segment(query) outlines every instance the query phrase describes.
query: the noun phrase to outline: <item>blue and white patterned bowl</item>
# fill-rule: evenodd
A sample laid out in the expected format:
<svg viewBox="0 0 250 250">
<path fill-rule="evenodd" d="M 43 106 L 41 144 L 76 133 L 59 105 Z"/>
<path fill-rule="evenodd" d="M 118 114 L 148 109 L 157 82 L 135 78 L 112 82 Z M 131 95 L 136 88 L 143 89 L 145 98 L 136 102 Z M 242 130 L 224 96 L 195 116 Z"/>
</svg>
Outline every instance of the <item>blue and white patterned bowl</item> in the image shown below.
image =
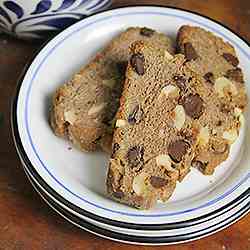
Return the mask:
<svg viewBox="0 0 250 250">
<path fill-rule="evenodd" d="M 33 1 L 25 0 L 0 0 L 0 30 L 15 36 L 26 39 L 37 38 L 46 38 L 71 25 L 72 24 L 85 17 L 96 12 L 103 10 L 110 6 L 112 0 L 31 0 Z"/>
</svg>

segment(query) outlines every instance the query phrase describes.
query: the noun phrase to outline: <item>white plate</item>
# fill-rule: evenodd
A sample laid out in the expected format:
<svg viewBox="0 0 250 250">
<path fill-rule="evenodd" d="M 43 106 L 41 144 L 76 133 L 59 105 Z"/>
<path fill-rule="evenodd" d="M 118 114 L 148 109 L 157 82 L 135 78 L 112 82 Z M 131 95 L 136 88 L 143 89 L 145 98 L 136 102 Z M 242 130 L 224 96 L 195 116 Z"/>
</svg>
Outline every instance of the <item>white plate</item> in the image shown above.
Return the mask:
<svg viewBox="0 0 250 250">
<path fill-rule="evenodd" d="M 102 223 L 98 222 L 87 217 L 81 216 L 77 213 L 58 201 L 55 197 L 51 196 L 39 183 L 29 170 L 24 163 L 24 169 L 32 184 L 39 188 L 39 190 L 47 196 L 51 201 L 59 206 L 64 210 L 77 217 L 82 221 L 86 221 L 98 227 L 115 232 L 119 233 L 133 236 L 152 237 L 165 237 L 166 239 L 170 237 L 174 238 L 178 240 L 184 236 L 187 240 L 187 238 L 192 239 L 192 237 L 198 233 L 206 232 L 210 228 L 214 227 L 219 228 L 228 218 L 232 218 L 235 214 L 240 214 L 241 210 L 246 208 L 247 204 L 249 208 L 250 204 L 250 194 L 246 195 L 246 197 L 243 197 L 228 207 L 220 210 L 217 214 L 204 218 L 196 224 L 192 224 L 184 226 L 185 227 L 180 226 L 179 228 L 169 230 L 146 230 L 130 229 L 119 227 L 112 226 Z"/>
<path fill-rule="evenodd" d="M 80 219 L 72 213 L 69 212 L 62 207 L 64 206 L 59 203 L 54 201 L 40 186 L 36 184 L 32 175 L 24 168 L 27 175 L 33 186 L 39 194 L 47 203 L 51 207 L 58 213 L 67 220 L 77 226 L 83 229 L 102 237 L 121 242 L 134 244 L 153 245 L 167 245 L 171 244 L 182 243 L 199 239 L 219 231 L 230 225 L 246 215 L 248 210 L 250 206 L 249 202 L 245 201 L 238 206 L 234 208 L 234 213 L 229 215 L 228 213 L 223 221 L 219 216 L 218 223 L 213 224 L 209 225 L 207 228 L 201 229 L 190 233 L 188 229 L 181 235 L 170 235 L 167 233 L 163 236 L 156 236 L 152 235 L 146 236 L 142 234 L 131 233 L 127 232 L 122 232 L 115 230 L 111 230 L 104 226 L 100 226 L 92 223 L 87 220 Z"/>
<path fill-rule="evenodd" d="M 241 62 L 241 66 L 244 70 L 246 82 L 250 82 L 250 71 L 248 66 L 250 62 L 250 50 L 247 44 L 240 38 L 224 27 L 204 17 L 181 10 L 157 7 L 130 7 L 104 12 L 90 17 L 72 26 L 61 33 L 51 41 L 41 50 L 28 69 L 23 79 L 17 94 L 17 102 L 13 107 L 14 118 L 13 127 L 16 128 L 15 137 L 20 137 L 17 146 L 31 169 L 39 175 L 39 179 L 46 187 L 60 202 L 65 203 L 80 214 L 104 223 L 129 227 L 140 225 L 144 228 L 150 226 L 158 228 L 164 224 L 181 222 L 198 217 L 217 210 L 232 201 L 249 188 L 250 184 L 250 146 L 249 142 L 250 132 L 249 128 L 242 129 L 240 137 L 235 144 L 228 160 L 215 170 L 215 174 L 209 177 L 203 176 L 194 169 L 181 184 L 179 184 L 171 199 L 165 204 L 159 204 L 152 211 L 140 211 L 115 202 L 107 198 L 105 194 L 105 180 L 107 161 L 107 156 L 101 153 L 91 154 L 84 154 L 74 149 L 68 151 L 68 143 L 54 136 L 48 124 L 48 115 L 49 101 L 54 90 L 65 81 L 85 63 L 116 34 L 130 26 L 148 26 L 165 33 L 175 38 L 178 28 L 184 24 L 198 25 L 212 31 L 234 45 Z M 249 107 L 246 116 L 246 124 L 250 122 Z M 244 148 L 241 160 L 239 151 Z M 250 97 L 249 84 L 247 90 Z"/>
</svg>

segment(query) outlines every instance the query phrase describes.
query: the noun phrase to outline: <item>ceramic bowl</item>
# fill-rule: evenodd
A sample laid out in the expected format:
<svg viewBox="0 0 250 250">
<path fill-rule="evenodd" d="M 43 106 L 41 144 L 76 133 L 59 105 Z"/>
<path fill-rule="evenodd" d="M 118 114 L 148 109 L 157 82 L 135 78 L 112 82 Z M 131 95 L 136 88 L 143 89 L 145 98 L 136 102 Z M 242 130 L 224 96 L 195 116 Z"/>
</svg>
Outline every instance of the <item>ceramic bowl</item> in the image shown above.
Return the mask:
<svg viewBox="0 0 250 250">
<path fill-rule="evenodd" d="M 110 6 L 112 0 L 34 0 L 30 1 L 24 0 L 20 0 L 10 1 L 0 0 L 0 29 L 5 32 L 20 38 L 27 39 L 38 38 L 46 38 L 52 36 L 81 19 L 92 14 L 105 9 Z"/>
</svg>

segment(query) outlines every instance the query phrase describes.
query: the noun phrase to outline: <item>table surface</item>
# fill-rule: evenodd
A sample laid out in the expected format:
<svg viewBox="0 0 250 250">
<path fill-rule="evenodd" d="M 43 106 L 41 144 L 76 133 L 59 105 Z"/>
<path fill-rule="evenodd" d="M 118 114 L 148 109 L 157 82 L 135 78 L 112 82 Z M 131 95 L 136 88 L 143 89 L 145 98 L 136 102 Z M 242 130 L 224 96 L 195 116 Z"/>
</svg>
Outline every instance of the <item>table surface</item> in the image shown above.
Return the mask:
<svg viewBox="0 0 250 250">
<path fill-rule="evenodd" d="M 155 247 L 140 246 L 123 244 L 100 238 L 77 228 L 67 222 L 58 215 L 43 202 L 31 186 L 24 173 L 14 147 L 11 135 L 10 122 L 9 120 L 11 99 L 19 76 L 22 71 L 24 66 L 40 46 L 40 44 L 23 42 L 1 34 L 0 37 L 0 137 L 2 142 L 0 144 L 0 250 L 21 249 L 33 249 L 37 250 L 42 249 L 54 250 L 59 249 L 82 249 L 86 250 L 105 249 L 109 250 L 120 249 L 155 249 Z M 136 0 L 137 5 L 151 3 L 179 7 L 189 10 L 195 11 L 208 16 L 226 25 L 250 42 L 250 1 L 244 0 L 176 0 L 168 1 Z M 206 238 L 189 243 L 173 246 L 162 246 L 161 249 L 196 250 L 250 250 L 250 214 L 235 224 L 224 230 Z M 128 0 L 113 0 L 113 7 L 132 5 L 136 1 Z"/>
</svg>

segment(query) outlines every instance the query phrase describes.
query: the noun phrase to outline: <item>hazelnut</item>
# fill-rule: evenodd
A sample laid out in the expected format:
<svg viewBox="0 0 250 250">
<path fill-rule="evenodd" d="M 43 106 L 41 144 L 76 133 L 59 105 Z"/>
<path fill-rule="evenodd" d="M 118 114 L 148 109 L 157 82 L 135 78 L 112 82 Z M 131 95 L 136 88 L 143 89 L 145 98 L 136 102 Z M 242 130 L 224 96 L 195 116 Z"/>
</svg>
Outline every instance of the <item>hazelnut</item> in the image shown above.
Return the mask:
<svg viewBox="0 0 250 250">
<path fill-rule="evenodd" d="M 161 95 L 165 95 L 165 97 L 174 98 L 180 97 L 179 96 L 179 90 L 176 86 L 172 85 L 168 85 L 164 87 L 163 87 L 161 91 Z"/>
<path fill-rule="evenodd" d="M 68 122 L 72 125 L 76 120 L 77 118 L 74 112 L 75 111 L 70 110 L 69 111 L 65 111 L 64 114 L 64 120 Z"/>
<path fill-rule="evenodd" d="M 182 128 L 185 122 L 185 111 L 182 105 L 178 105 L 175 107 L 174 114 L 174 125 L 179 131 Z"/>
<path fill-rule="evenodd" d="M 158 155 L 156 158 L 156 162 L 157 166 L 163 166 L 167 169 L 165 170 L 171 171 L 175 171 L 175 170 L 172 166 L 171 161 L 171 157 L 170 159 L 169 155 L 165 154 L 160 154 L 162 155 Z"/>
<path fill-rule="evenodd" d="M 127 124 L 126 120 L 120 119 L 119 118 L 116 122 L 116 123 L 115 127 L 122 128 L 120 127 L 125 127 Z"/>
<path fill-rule="evenodd" d="M 134 178 L 133 182 L 132 187 L 134 191 L 137 195 L 142 195 L 146 193 L 147 191 L 147 186 L 145 182 L 146 176 L 144 173 L 142 173 L 138 175 L 134 177 Z"/>
<path fill-rule="evenodd" d="M 203 145 L 207 144 L 209 140 L 209 138 L 210 134 L 209 136 L 209 130 L 207 126 L 206 127 L 202 127 L 200 130 L 200 132 L 198 136 L 198 144 L 202 146 Z"/>
<path fill-rule="evenodd" d="M 244 126 L 245 120 L 245 119 L 242 113 L 242 110 L 238 108 L 235 108 L 234 111 L 235 116 L 239 121 L 242 127 Z"/>
<path fill-rule="evenodd" d="M 164 56 L 167 60 L 172 60 L 173 58 L 173 56 L 166 50 L 165 49 Z"/>
<path fill-rule="evenodd" d="M 219 96 L 220 97 L 224 97 L 227 91 L 228 92 L 232 94 L 232 95 L 236 95 L 237 93 L 237 89 L 236 87 L 228 78 L 224 77 L 220 77 L 215 80 L 215 86 L 214 84 L 215 89 Z"/>
<path fill-rule="evenodd" d="M 236 129 L 232 129 L 224 132 L 222 137 L 228 141 L 230 143 L 228 144 L 233 144 L 237 138 L 238 137 L 238 133 Z"/>
</svg>

